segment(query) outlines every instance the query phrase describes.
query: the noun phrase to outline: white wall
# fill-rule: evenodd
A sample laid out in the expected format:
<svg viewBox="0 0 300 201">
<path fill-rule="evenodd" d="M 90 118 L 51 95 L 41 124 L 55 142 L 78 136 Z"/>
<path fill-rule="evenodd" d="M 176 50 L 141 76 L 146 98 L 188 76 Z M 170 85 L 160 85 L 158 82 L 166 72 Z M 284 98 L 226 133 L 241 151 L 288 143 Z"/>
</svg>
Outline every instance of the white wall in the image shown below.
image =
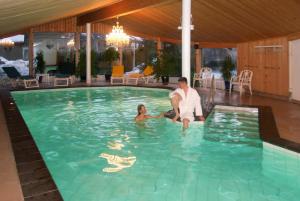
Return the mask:
<svg viewBox="0 0 300 201">
<path fill-rule="evenodd" d="M 300 40 L 294 40 L 289 43 L 289 61 L 290 71 L 289 78 L 290 76 L 289 85 L 289 89 L 291 93 L 291 99 L 295 100 L 300 101 Z"/>
</svg>

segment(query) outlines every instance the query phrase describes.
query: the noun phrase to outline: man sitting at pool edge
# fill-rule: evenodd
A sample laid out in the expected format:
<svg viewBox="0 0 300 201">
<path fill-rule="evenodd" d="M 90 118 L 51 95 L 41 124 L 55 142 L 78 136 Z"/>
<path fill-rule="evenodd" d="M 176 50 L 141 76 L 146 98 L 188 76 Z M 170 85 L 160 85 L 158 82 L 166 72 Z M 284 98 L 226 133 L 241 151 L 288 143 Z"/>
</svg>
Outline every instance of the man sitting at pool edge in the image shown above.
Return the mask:
<svg viewBox="0 0 300 201">
<path fill-rule="evenodd" d="M 178 83 L 179 88 L 178 88 L 174 91 L 170 93 L 171 103 L 173 108 L 175 112 L 175 116 L 172 120 L 175 122 L 177 121 L 179 117 L 183 123 L 183 128 L 185 129 L 189 127 L 189 123 L 194 121 L 195 120 L 194 113 L 195 111 L 195 116 L 201 121 L 205 121 L 205 119 L 203 116 L 201 104 L 201 99 L 197 91 L 194 89 L 188 86 L 186 77 L 183 77 L 179 78 Z"/>
</svg>

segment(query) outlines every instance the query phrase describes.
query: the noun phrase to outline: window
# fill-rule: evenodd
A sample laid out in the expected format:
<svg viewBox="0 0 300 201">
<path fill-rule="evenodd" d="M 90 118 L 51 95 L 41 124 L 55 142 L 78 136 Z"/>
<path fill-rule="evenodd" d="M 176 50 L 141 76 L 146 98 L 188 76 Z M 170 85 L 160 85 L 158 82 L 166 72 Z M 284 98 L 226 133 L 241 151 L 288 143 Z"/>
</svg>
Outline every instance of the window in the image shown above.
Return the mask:
<svg viewBox="0 0 300 201">
<path fill-rule="evenodd" d="M 6 76 L 6 75 L 2 69 L 2 67 L 14 67 L 19 71 L 21 75 L 28 75 L 29 72 L 28 67 L 28 40 L 27 35 L 18 35 L 10 37 L 4 39 L 14 42 L 13 46 L 9 47 L 4 46 L 0 46 L 0 75 L 1 77 Z"/>
<path fill-rule="evenodd" d="M 202 51 L 202 66 L 204 67 L 208 67 L 212 68 L 213 71 L 216 78 L 222 77 L 221 76 L 221 69 L 225 59 L 227 56 L 231 56 L 232 60 L 236 67 L 236 61 L 237 53 L 236 48 L 203 48 Z"/>
</svg>

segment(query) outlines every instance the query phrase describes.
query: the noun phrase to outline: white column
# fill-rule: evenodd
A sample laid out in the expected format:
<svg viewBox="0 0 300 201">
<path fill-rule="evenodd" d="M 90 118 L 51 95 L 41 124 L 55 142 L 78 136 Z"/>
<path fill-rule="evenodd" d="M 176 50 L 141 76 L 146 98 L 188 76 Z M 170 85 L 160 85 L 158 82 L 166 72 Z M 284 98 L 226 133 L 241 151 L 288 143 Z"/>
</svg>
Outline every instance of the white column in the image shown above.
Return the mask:
<svg viewBox="0 0 300 201">
<path fill-rule="evenodd" d="M 91 23 L 87 23 L 86 26 L 86 84 L 89 85 L 91 84 Z"/>
<path fill-rule="evenodd" d="M 157 53 L 161 53 L 160 52 L 162 49 L 162 44 L 160 38 L 158 38 L 157 41 Z"/>
<path fill-rule="evenodd" d="M 188 82 L 189 86 L 190 84 L 190 69 L 191 61 L 190 57 L 191 39 L 191 0 L 182 0 L 182 76 L 187 78 Z"/>
</svg>

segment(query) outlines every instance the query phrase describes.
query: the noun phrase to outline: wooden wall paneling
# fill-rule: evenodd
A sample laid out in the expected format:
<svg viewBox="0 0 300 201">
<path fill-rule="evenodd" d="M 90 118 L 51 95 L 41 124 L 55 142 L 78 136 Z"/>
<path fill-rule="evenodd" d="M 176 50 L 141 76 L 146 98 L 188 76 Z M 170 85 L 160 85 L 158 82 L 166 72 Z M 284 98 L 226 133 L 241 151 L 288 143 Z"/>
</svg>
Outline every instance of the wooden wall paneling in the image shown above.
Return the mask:
<svg viewBox="0 0 300 201">
<path fill-rule="evenodd" d="M 264 49 L 265 53 L 264 58 L 265 63 L 264 64 L 264 71 L 265 77 L 264 90 L 265 92 L 273 94 L 276 93 L 277 86 L 276 75 L 276 70 L 274 64 L 274 63 L 278 63 L 273 60 L 274 59 L 276 59 L 276 55 L 274 55 L 275 53 L 273 50 L 273 48 L 268 48 Z"/>
<path fill-rule="evenodd" d="M 257 46 L 257 42 L 250 42 L 248 45 L 248 64 L 246 65 L 246 69 L 251 70 L 253 73 L 254 78 L 252 83 L 253 89 L 253 90 L 260 91 L 261 87 L 261 75 L 259 71 L 260 65 L 259 60 L 257 59 L 261 53 L 260 51 L 257 51 L 256 44 Z"/>
<path fill-rule="evenodd" d="M 257 46 L 262 46 L 264 45 L 264 41 L 257 41 L 254 48 L 255 48 L 256 57 L 254 59 L 258 60 L 257 61 L 257 68 L 255 74 L 256 72 L 255 78 L 254 76 L 254 81 L 257 82 L 257 86 L 256 90 L 260 92 L 264 92 L 263 91 L 264 82 L 265 78 L 263 66 L 264 66 L 264 61 L 265 49 L 257 48 Z"/>
<path fill-rule="evenodd" d="M 285 37 L 281 37 L 279 38 L 273 38 L 269 39 L 238 44 L 238 65 L 239 71 L 243 69 L 248 69 L 253 71 L 254 75 L 252 85 L 253 83 L 253 90 L 260 92 L 276 95 L 283 96 L 288 96 L 289 71 L 288 66 L 288 39 Z M 272 45 L 281 45 L 281 48 L 273 48 L 267 47 L 257 48 L 257 46 L 270 46 Z"/>
<path fill-rule="evenodd" d="M 289 95 L 289 45 L 288 38 L 283 37 L 282 39 L 281 37 L 280 43 L 282 44 L 281 55 L 279 62 L 280 62 L 279 78 L 278 83 L 279 81 L 279 90 L 282 95 L 287 96 Z"/>
<path fill-rule="evenodd" d="M 242 70 L 244 70 L 246 65 L 248 65 L 248 43 L 240 43 L 239 45 L 238 43 L 237 50 L 237 70 L 239 74 Z"/>
</svg>

